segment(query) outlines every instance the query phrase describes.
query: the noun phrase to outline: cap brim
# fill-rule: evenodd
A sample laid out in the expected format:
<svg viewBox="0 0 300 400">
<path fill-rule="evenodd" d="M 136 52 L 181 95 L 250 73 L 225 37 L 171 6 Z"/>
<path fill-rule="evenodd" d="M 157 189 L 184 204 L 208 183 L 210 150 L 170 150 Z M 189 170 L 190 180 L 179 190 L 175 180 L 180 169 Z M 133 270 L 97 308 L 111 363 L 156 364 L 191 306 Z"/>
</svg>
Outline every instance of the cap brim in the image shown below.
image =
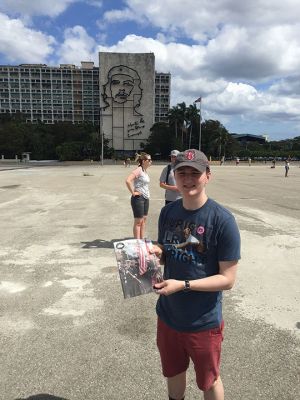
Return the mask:
<svg viewBox="0 0 300 400">
<path fill-rule="evenodd" d="M 208 167 L 209 170 L 209 166 L 207 165 L 200 165 L 194 162 L 190 161 L 185 161 L 187 162 L 181 162 L 176 165 L 175 166 L 173 169 L 175 171 L 180 168 L 183 167 L 190 167 L 195 169 L 200 172 L 205 172 Z"/>
</svg>

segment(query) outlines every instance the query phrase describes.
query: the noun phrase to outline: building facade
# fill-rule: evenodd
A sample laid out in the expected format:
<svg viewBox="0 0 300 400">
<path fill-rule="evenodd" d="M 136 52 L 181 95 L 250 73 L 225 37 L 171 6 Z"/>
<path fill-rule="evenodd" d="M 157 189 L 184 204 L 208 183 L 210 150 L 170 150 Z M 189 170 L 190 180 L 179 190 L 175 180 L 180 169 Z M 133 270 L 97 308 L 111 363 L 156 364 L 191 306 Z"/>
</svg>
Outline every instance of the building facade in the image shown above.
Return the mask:
<svg viewBox="0 0 300 400">
<path fill-rule="evenodd" d="M 170 92 L 171 74 L 155 72 L 154 54 L 100 53 L 100 67 L 95 67 L 93 62 L 82 62 L 80 67 L 70 64 L 62 64 L 58 67 L 48 66 L 44 64 L 24 64 L 17 66 L 0 65 L 0 114 L 9 114 L 14 115 L 21 113 L 28 122 L 34 123 L 40 121 L 47 124 L 52 124 L 56 122 L 65 122 L 77 123 L 90 122 L 100 127 L 100 96 L 101 86 L 105 85 L 108 72 L 107 68 L 122 64 L 136 71 L 135 81 L 141 80 L 140 87 L 142 95 L 140 105 L 135 104 L 134 112 L 138 118 L 128 123 L 134 124 L 128 127 L 131 131 L 124 133 L 122 140 L 116 138 L 121 136 L 120 131 L 113 136 L 105 125 L 104 115 L 109 110 L 103 111 L 103 127 L 105 135 L 110 135 L 111 145 L 115 145 L 116 149 L 129 150 L 138 150 L 140 142 L 145 141 L 149 134 L 149 130 L 154 122 L 167 121 L 167 114 L 170 107 Z M 134 92 L 134 101 L 138 100 L 139 94 Z M 106 106 L 101 91 L 101 98 L 102 106 Z M 138 135 L 140 130 L 135 128 L 139 126 L 144 132 Z M 141 120 L 145 120 L 145 125 Z M 103 82 L 99 83 L 102 78 Z"/>
<path fill-rule="evenodd" d="M 150 129 L 154 122 L 155 79 L 155 59 L 153 53 L 115 53 L 99 52 L 100 78 L 100 86 L 101 130 L 110 144 L 116 151 L 123 150 L 130 152 L 138 151 L 142 147 L 140 143 L 145 143 L 150 133 Z"/>
<path fill-rule="evenodd" d="M 60 67 L 52 67 L 42 64 L 25 64 L 18 66 L 0 66 L 0 113 L 7 113 L 11 114 L 22 113 L 28 122 L 33 122 L 41 121 L 48 124 L 52 124 L 56 122 L 65 121 L 73 123 L 80 123 L 88 121 L 94 124 L 99 124 L 99 68 L 94 67 L 94 64 L 90 62 L 82 62 L 80 68 L 67 64 L 61 64 Z"/>
<path fill-rule="evenodd" d="M 162 73 L 156 72 L 155 75 L 155 122 L 168 122 L 168 114 L 170 107 L 170 100 L 171 78 L 171 73 Z"/>
</svg>

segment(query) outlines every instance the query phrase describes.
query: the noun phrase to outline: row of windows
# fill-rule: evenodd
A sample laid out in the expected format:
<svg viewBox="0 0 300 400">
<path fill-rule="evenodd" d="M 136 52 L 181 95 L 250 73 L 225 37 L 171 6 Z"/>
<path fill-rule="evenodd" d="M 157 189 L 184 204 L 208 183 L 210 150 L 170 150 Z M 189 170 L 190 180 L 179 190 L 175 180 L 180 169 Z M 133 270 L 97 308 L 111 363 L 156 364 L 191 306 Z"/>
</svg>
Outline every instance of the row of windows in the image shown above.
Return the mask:
<svg viewBox="0 0 300 400">
<path fill-rule="evenodd" d="M 76 84 L 85 86 L 88 85 L 98 85 L 99 81 L 95 79 L 96 80 L 92 80 L 88 79 L 84 80 L 58 79 L 45 79 L 44 77 L 41 79 L 18 78 L 9 78 L 0 74 L 0 82 L 13 84 L 14 83 L 26 83 L 31 84 L 29 83 L 36 84 L 51 84 L 68 85 Z"/>
<path fill-rule="evenodd" d="M 99 68 L 94 68 L 93 70 L 71 69 L 49 68 L 26 68 L 6 67 L 0 67 L 0 72 L 13 73 L 23 73 L 24 75 L 32 73 L 40 74 L 38 73 L 52 74 L 56 74 L 60 75 L 63 74 L 63 76 L 78 75 L 98 74 L 99 72 Z"/>
<path fill-rule="evenodd" d="M 47 89 L 42 90 L 38 89 L 33 89 L 31 90 L 27 88 L 28 89 L 19 90 L 19 88 L 12 89 L 10 90 L 7 88 L 0 88 L 0 94 L 5 94 L 9 95 L 9 93 L 14 94 L 16 93 L 21 95 L 24 96 L 24 93 L 39 94 L 40 96 L 44 96 L 46 94 L 57 94 L 61 96 L 59 97 L 65 97 L 65 95 L 71 95 L 74 93 L 78 94 L 78 92 L 82 93 L 84 96 L 84 98 L 88 96 L 90 98 L 94 97 L 95 99 L 99 98 L 99 94 L 95 92 L 87 90 L 79 91 L 73 92 L 75 91 L 63 89 L 65 90 L 61 90 L 53 89 L 55 90 Z"/>
</svg>

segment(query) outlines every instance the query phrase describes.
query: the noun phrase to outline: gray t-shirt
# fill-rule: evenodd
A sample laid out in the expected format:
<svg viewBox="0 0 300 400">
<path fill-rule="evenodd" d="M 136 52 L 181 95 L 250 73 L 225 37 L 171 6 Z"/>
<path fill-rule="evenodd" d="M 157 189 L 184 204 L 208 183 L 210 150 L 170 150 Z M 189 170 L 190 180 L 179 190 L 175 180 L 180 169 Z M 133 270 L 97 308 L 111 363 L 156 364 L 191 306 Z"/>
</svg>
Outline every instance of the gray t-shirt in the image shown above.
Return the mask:
<svg viewBox="0 0 300 400">
<path fill-rule="evenodd" d="M 147 199 L 150 198 L 150 194 L 149 189 L 150 178 L 146 171 L 143 170 L 141 166 L 138 167 L 132 172 L 135 176 L 134 183 L 134 191 L 136 191 L 140 192 L 143 197 Z"/>
<path fill-rule="evenodd" d="M 174 172 L 172 164 L 170 164 L 171 167 L 170 172 L 168 177 L 168 181 L 166 181 L 167 179 L 168 166 L 165 167 L 162 172 L 160 178 L 160 183 L 164 183 L 169 185 L 176 186 L 176 182 L 174 174 Z M 165 192 L 165 199 L 168 201 L 174 201 L 180 198 L 181 198 L 181 194 L 177 191 L 174 191 L 166 189 Z"/>
</svg>

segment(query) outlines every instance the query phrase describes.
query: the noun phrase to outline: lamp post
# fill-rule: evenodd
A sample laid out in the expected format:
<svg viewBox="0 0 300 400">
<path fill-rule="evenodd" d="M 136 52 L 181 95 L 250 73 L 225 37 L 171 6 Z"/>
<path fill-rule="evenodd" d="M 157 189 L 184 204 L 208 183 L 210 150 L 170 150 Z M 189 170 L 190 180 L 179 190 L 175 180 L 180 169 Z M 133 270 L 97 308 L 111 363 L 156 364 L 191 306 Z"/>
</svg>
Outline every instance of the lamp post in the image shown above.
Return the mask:
<svg viewBox="0 0 300 400">
<path fill-rule="evenodd" d="M 101 164 L 103 167 L 104 163 L 104 138 L 103 125 L 102 112 L 102 108 L 100 108 L 100 126 L 101 142 Z"/>
<path fill-rule="evenodd" d="M 201 149 L 201 119 L 202 121 L 201 114 L 201 101 L 200 104 L 200 112 L 199 121 L 200 119 L 199 126 L 199 152 Z"/>
<path fill-rule="evenodd" d="M 102 111 L 101 102 L 101 97 L 100 95 L 99 113 L 99 140 L 101 140 L 101 166 L 105 165 L 104 164 L 104 140 L 103 123 Z"/>
</svg>

